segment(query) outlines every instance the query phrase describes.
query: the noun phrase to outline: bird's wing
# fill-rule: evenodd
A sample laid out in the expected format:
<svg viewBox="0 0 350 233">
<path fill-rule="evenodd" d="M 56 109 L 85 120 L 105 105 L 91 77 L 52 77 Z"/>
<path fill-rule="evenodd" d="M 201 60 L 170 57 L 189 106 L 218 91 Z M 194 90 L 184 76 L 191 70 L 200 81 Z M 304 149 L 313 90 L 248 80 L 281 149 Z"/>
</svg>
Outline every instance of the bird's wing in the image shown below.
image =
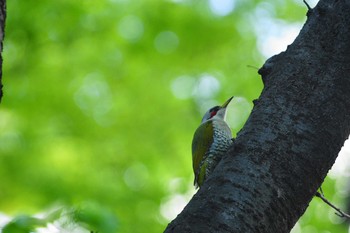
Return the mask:
<svg viewBox="0 0 350 233">
<path fill-rule="evenodd" d="M 199 175 L 198 172 L 199 166 L 202 160 L 205 159 L 206 154 L 213 142 L 213 126 L 211 121 L 208 121 L 203 123 L 199 126 L 195 132 L 192 143 L 192 152 L 193 170 L 195 174 L 196 178 Z"/>
</svg>

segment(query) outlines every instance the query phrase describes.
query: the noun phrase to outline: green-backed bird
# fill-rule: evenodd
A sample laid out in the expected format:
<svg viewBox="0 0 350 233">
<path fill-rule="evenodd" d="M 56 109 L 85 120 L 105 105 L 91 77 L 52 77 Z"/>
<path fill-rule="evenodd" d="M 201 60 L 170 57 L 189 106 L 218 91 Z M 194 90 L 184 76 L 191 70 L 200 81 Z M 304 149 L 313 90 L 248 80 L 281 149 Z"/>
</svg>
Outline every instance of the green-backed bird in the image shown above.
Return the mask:
<svg viewBox="0 0 350 233">
<path fill-rule="evenodd" d="M 195 132 L 192 143 L 192 156 L 194 176 L 194 184 L 196 188 L 200 187 L 212 172 L 227 150 L 232 142 L 232 134 L 230 128 L 225 121 L 226 113 L 226 109 L 233 97 L 231 97 L 221 106 L 217 106 L 213 107 L 206 112 L 202 120 L 200 125 Z"/>
</svg>

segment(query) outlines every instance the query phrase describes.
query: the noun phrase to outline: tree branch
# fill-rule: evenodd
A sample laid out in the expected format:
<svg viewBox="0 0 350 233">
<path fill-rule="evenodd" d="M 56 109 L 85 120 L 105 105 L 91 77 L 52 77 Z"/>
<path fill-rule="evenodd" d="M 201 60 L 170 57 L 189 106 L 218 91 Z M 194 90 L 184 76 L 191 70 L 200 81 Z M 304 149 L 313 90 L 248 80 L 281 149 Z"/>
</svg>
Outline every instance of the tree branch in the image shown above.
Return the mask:
<svg viewBox="0 0 350 233">
<path fill-rule="evenodd" d="M 303 0 L 304 3 L 307 7 L 309 12 L 310 11 L 312 10 L 312 9 L 309 4 L 308 4 L 306 0 Z"/>
<path fill-rule="evenodd" d="M 267 60 L 259 72 L 262 77 L 264 88 L 258 100 L 254 101 L 254 107 L 249 118 L 230 149 L 212 174 L 181 213 L 167 226 L 166 232 L 289 232 L 305 210 L 333 164 L 344 142 L 349 135 L 350 131 L 350 29 L 350 1 L 321 0 L 313 10 L 308 12 L 308 19 L 296 40 L 285 51 Z"/>
<path fill-rule="evenodd" d="M 340 217 L 345 217 L 350 219 L 350 215 L 344 212 L 339 208 L 334 205 L 327 199 L 325 197 L 322 192 L 320 193 L 321 192 L 316 192 L 315 196 L 318 197 L 328 205 L 333 208 L 333 209 L 337 211 L 338 212 L 334 213 Z"/>
</svg>

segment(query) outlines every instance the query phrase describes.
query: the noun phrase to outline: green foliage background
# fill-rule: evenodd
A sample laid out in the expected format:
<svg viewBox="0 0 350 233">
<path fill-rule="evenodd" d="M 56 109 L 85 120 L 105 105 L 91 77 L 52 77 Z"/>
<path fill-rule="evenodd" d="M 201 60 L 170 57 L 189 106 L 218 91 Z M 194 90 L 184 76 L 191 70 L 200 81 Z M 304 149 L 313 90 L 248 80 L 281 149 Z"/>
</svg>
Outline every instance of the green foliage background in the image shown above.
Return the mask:
<svg viewBox="0 0 350 233">
<path fill-rule="evenodd" d="M 213 13 L 207 1 L 186 0 L 180 1 L 136 1 L 118 0 L 100 1 L 42 0 L 30 1 L 10 0 L 7 7 L 8 12 L 4 48 L 4 68 L 3 73 L 4 93 L 0 113 L 0 175 L 1 179 L 0 212 L 13 216 L 23 214 L 32 215 L 59 206 L 70 208 L 89 206 L 88 211 L 73 218 L 106 232 L 117 228 L 116 232 L 161 232 L 177 213 L 172 211 L 188 201 L 194 193 L 190 146 L 193 133 L 206 109 L 215 104 L 221 103 L 233 94 L 236 98 L 229 110 L 228 119 L 235 135 L 243 125 L 252 107 L 251 101 L 259 96 L 262 89 L 262 83 L 256 69 L 247 66 L 261 67 L 265 59 L 257 47 L 257 35 L 254 29 L 259 23 L 256 11 L 263 9 L 277 21 L 288 23 L 304 22 L 306 7 L 296 1 L 275 1 L 270 3 L 254 0 L 236 1 L 234 10 L 226 16 L 220 16 Z M 345 232 L 345 227 L 324 219 L 327 214 L 316 217 L 312 211 L 320 207 L 313 203 L 300 224 L 300 232 L 319 232 L 326 230 L 333 232 Z M 328 206 L 322 205 L 323 211 L 328 213 Z M 332 190 L 333 185 L 330 181 L 327 187 Z"/>
</svg>

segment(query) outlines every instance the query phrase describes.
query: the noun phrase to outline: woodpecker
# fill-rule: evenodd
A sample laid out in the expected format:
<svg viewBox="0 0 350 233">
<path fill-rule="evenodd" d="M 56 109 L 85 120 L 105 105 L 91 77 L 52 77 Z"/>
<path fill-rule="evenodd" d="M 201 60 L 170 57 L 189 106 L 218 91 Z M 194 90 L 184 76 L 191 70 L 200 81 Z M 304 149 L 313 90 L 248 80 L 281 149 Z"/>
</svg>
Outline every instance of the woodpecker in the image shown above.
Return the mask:
<svg viewBox="0 0 350 233">
<path fill-rule="evenodd" d="M 225 121 L 226 113 L 226 109 L 228 105 L 233 98 L 234 97 L 230 97 L 222 106 L 217 106 L 213 107 L 206 112 L 202 120 L 200 125 L 195 132 L 192 142 L 192 157 L 194 176 L 194 184 L 196 188 L 200 187 L 212 172 L 227 150 L 232 142 L 232 134 L 230 128 Z"/>
</svg>

